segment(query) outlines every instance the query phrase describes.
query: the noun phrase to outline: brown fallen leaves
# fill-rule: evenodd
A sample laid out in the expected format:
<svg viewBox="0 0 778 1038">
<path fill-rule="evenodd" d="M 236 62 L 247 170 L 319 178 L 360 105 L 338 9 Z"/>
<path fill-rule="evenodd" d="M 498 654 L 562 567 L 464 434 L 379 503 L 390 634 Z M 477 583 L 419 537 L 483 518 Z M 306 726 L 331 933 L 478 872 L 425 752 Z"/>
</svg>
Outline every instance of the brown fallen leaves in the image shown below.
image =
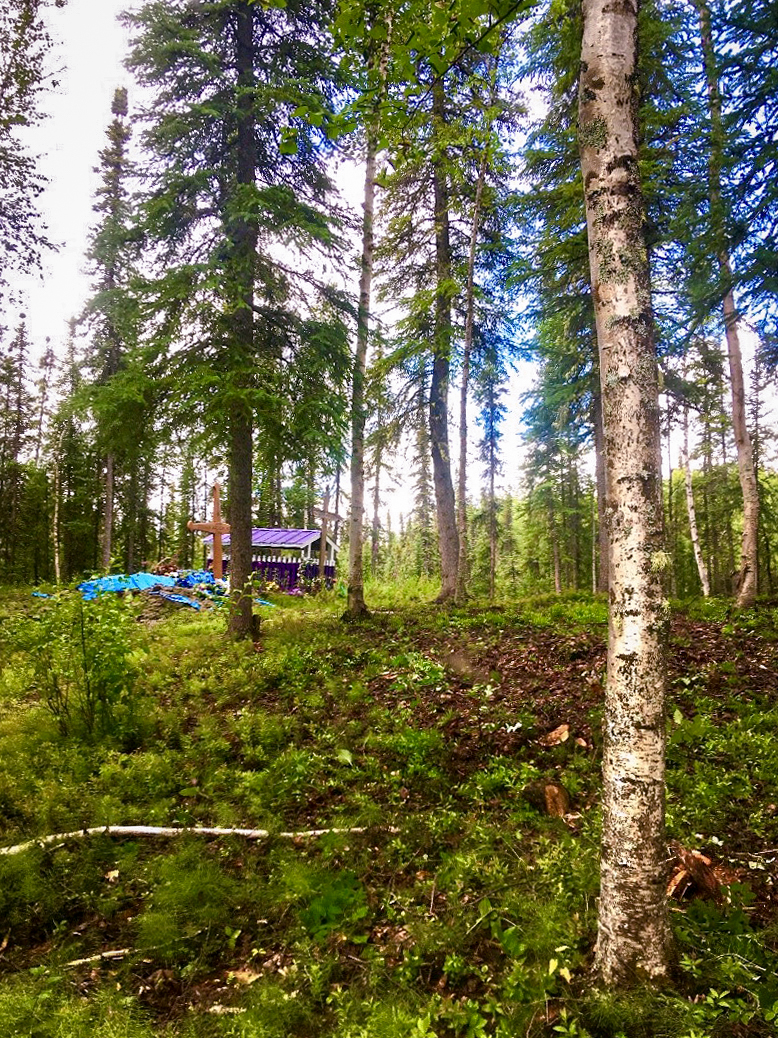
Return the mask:
<svg viewBox="0 0 778 1038">
<path fill-rule="evenodd" d="M 530 784 L 523 789 L 523 797 L 536 808 L 552 817 L 564 818 L 570 810 L 570 797 L 568 792 L 562 784 L 554 781 L 541 780 Z"/>
<path fill-rule="evenodd" d="M 667 896 L 678 901 L 694 897 L 709 898 L 719 903 L 724 899 L 723 887 L 741 879 L 741 873 L 722 864 L 713 862 L 711 858 L 699 852 L 685 848 L 677 841 L 671 841 L 669 847 L 676 860 L 667 888 Z"/>
<path fill-rule="evenodd" d="M 558 745 L 567 741 L 570 736 L 570 725 L 565 722 L 537 740 L 539 745 L 546 747 Z"/>
</svg>

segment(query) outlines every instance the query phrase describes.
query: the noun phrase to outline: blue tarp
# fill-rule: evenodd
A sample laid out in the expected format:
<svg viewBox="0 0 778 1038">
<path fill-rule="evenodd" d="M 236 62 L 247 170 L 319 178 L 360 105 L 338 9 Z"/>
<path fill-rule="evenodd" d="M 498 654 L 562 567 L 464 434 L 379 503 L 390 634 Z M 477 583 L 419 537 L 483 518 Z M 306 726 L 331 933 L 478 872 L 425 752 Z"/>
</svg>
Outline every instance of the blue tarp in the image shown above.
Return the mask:
<svg viewBox="0 0 778 1038">
<path fill-rule="evenodd" d="M 95 599 L 99 593 L 117 593 L 127 591 L 147 591 L 156 586 L 174 587 L 176 582 L 173 577 L 140 572 L 128 576 L 122 574 L 112 575 L 83 582 L 76 587 L 82 593 L 84 600 L 89 601 Z"/>
<path fill-rule="evenodd" d="M 84 600 L 91 601 L 102 593 L 116 593 L 128 591 L 152 591 L 171 601 L 198 609 L 202 608 L 199 603 L 183 595 L 172 594 L 162 589 L 176 586 L 190 588 L 207 585 L 201 588 L 203 594 L 216 604 L 226 600 L 226 587 L 215 583 L 212 571 L 191 571 L 176 578 L 169 576 L 141 572 L 130 575 L 117 574 L 82 582 L 77 589 L 82 593 Z M 273 607 L 273 603 L 257 598 L 257 604 Z"/>
<path fill-rule="evenodd" d="M 184 595 L 170 593 L 161 589 L 153 589 L 150 593 L 163 598 L 168 601 L 188 606 L 197 610 L 201 610 L 201 603 Z"/>
<path fill-rule="evenodd" d="M 176 581 L 176 586 L 191 588 L 199 584 L 214 584 L 214 579 L 213 572 L 209 570 L 203 570 L 201 571 L 192 571 L 178 577 Z"/>
</svg>

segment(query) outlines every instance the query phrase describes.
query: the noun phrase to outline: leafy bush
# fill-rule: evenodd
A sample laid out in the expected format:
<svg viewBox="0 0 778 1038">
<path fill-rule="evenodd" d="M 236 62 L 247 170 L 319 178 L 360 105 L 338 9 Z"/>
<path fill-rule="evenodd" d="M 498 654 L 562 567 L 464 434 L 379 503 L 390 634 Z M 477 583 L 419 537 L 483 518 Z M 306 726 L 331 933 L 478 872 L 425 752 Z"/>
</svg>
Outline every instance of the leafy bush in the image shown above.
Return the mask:
<svg viewBox="0 0 778 1038">
<path fill-rule="evenodd" d="M 91 740 L 99 736 L 130 734 L 134 727 L 135 689 L 138 667 L 136 622 L 131 607 L 115 595 L 101 596 L 91 602 L 84 602 L 80 595 L 66 593 L 54 597 L 43 605 L 38 615 L 21 620 L 17 625 L 17 645 L 28 653 L 32 668 L 32 689 L 38 693 L 55 719 L 62 736 L 77 735 Z"/>
<path fill-rule="evenodd" d="M 368 913 L 364 888 L 353 872 L 343 871 L 336 874 L 323 874 L 314 885 L 313 896 L 306 908 L 300 912 L 300 919 L 307 931 L 316 939 L 321 939 L 336 929 L 358 927 Z"/>
</svg>

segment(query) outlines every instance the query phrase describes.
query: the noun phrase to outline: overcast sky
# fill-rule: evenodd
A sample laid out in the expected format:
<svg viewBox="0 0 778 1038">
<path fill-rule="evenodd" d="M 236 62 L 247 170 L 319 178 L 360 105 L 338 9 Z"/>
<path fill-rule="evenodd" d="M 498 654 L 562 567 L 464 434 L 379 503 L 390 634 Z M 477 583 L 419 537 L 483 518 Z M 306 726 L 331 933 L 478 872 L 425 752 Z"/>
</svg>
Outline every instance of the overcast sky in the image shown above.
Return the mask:
<svg viewBox="0 0 778 1038">
<path fill-rule="evenodd" d="M 40 354 L 48 335 L 57 353 L 62 356 L 69 318 L 78 315 L 89 293 L 89 279 L 82 273 L 88 234 L 94 219 L 92 203 L 99 179 L 94 171 L 111 117 L 111 104 L 115 87 L 126 85 L 131 90 L 131 79 L 122 66 L 128 39 L 116 18 L 120 11 L 132 6 L 131 0 L 69 0 L 63 9 L 50 8 L 47 15 L 54 46 L 49 60 L 59 87 L 42 95 L 42 107 L 48 117 L 28 134 L 31 149 L 39 158 L 39 167 L 50 182 L 39 202 L 51 240 L 61 245 L 58 253 L 44 256 L 44 280 L 14 278 L 13 285 L 23 291 L 33 349 Z M 11 309 L 5 317 L 13 327 L 19 314 Z"/>
</svg>

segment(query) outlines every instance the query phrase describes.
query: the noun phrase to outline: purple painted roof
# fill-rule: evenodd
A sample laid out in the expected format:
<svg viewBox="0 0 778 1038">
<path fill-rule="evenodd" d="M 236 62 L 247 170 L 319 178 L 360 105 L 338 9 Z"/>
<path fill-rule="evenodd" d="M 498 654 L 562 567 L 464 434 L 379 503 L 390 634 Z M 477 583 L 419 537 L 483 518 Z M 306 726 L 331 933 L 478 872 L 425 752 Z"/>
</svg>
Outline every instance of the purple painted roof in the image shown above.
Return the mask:
<svg viewBox="0 0 778 1038">
<path fill-rule="evenodd" d="M 252 546 L 259 547 L 286 548 L 294 548 L 301 549 L 306 547 L 320 537 L 322 531 L 316 530 L 295 529 L 289 528 L 253 528 L 252 533 Z M 230 534 L 224 534 L 222 540 L 223 545 L 230 545 Z M 203 538 L 205 543 L 212 543 L 214 537 L 209 534 Z"/>
</svg>

